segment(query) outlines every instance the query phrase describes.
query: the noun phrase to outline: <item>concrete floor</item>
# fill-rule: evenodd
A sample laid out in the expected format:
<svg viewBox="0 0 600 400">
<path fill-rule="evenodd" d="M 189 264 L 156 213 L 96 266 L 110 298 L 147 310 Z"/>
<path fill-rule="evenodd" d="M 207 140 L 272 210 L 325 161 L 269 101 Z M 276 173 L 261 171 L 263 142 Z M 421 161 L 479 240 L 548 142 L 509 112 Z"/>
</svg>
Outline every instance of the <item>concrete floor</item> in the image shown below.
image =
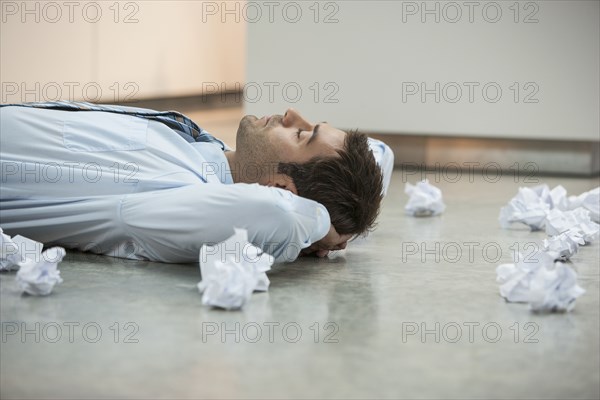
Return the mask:
<svg viewBox="0 0 600 400">
<path fill-rule="evenodd" d="M 199 266 L 135 262 L 70 252 L 60 266 L 64 282 L 47 299 L 19 295 L 13 273 L 0 274 L 2 337 L 0 361 L 0 398 L 451 398 L 599 398 L 600 373 L 599 324 L 599 266 L 598 243 L 582 248 L 571 262 L 579 274 L 579 284 L 587 290 L 570 314 L 532 315 L 525 304 L 507 304 L 498 294 L 494 267 L 510 260 L 514 249 L 529 252 L 528 244 L 541 242 L 545 234 L 524 229 L 502 230 L 497 221 L 498 209 L 514 195 L 525 177 L 505 176 L 500 182 L 490 183 L 477 174 L 471 183 L 466 173 L 457 182 L 431 181 L 443 190 L 448 210 L 440 217 L 416 219 L 403 215 L 405 173 L 396 170 L 377 229 L 370 238 L 353 244 L 330 259 L 304 258 L 292 264 L 276 266 L 270 274 L 272 284 L 268 293 L 255 294 L 242 312 L 226 312 L 203 307 L 196 285 L 199 280 Z M 539 177 L 540 182 L 564 185 L 572 195 L 598 186 L 598 179 L 582 179 Z"/>
</svg>

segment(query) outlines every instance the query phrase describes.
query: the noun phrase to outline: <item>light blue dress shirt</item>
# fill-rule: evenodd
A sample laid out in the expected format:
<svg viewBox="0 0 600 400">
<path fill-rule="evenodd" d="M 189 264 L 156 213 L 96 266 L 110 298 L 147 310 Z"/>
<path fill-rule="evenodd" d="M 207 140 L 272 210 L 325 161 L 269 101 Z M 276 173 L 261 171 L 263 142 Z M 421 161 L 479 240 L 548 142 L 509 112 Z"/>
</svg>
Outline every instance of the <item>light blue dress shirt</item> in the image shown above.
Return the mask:
<svg viewBox="0 0 600 400">
<path fill-rule="evenodd" d="M 274 256 L 277 261 L 292 261 L 298 257 L 300 251 L 326 235 L 330 225 L 329 214 L 324 206 L 281 189 L 251 184 L 233 184 L 228 162 L 221 148 L 213 143 L 189 143 L 162 123 L 133 116 L 92 111 L 80 112 L 3 106 L 0 110 L 0 162 L 1 166 L 0 225 L 8 235 L 20 234 L 48 245 L 56 245 L 118 257 L 168 262 L 197 262 L 201 245 L 221 242 L 233 234 L 234 227 L 246 229 L 251 242 Z M 373 141 L 372 146 L 379 146 L 380 156 L 374 151 L 380 165 L 393 163 L 393 155 L 386 145 Z"/>
</svg>

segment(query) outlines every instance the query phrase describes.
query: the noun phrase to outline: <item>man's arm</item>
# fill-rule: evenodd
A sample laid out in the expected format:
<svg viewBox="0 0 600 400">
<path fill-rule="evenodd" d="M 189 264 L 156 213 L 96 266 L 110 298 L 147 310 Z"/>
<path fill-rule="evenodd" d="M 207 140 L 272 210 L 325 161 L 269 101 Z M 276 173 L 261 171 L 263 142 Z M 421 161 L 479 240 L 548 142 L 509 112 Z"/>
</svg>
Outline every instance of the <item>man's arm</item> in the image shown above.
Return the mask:
<svg viewBox="0 0 600 400">
<path fill-rule="evenodd" d="M 165 262 L 197 262 L 200 247 L 204 244 L 216 244 L 226 239 L 234 233 L 234 227 L 247 229 L 249 241 L 276 257 L 276 261 L 294 261 L 302 250 L 328 234 L 330 223 L 329 215 L 325 207 L 313 201 L 299 197 L 288 191 L 259 185 L 236 184 L 232 185 L 200 184 L 164 190 L 127 195 L 122 202 L 121 211 L 123 228 L 140 247 L 140 256 Z M 244 249 L 225 249 L 233 253 Z"/>
</svg>

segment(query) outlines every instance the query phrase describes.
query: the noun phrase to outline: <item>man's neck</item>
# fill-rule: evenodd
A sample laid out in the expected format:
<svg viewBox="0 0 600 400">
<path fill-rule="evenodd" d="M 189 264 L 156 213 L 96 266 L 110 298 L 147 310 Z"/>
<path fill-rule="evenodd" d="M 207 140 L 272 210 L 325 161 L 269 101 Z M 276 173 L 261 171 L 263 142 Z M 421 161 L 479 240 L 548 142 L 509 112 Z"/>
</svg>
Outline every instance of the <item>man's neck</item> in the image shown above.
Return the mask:
<svg viewBox="0 0 600 400">
<path fill-rule="evenodd" d="M 270 181 L 269 177 L 274 177 L 278 172 L 271 167 L 272 170 L 266 169 L 264 165 L 259 165 L 255 163 L 245 164 L 239 160 L 235 151 L 228 151 L 224 153 L 229 165 L 229 169 L 234 183 L 243 183 L 252 184 L 257 183 L 267 185 L 266 181 Z"/>
</svg>

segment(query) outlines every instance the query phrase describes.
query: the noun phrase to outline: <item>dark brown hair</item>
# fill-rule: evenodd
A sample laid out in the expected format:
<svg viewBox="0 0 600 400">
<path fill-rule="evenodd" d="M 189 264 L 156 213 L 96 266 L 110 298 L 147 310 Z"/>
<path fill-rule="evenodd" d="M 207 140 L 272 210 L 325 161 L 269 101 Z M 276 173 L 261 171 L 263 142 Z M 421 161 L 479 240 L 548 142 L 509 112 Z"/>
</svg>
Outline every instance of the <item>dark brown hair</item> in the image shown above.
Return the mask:
<svg viewBox="0 0 600 400">
<path fill-rule="evenodd" d="M 368 139 L 366 135 L 357 131 L 351 131 L 346 134 L 343 150 L 337 150 L 338 156 L 330 157 L 316 157 L 303 164 L 293 163 L 279 163 L 278 172 L 289 175 L 293 180 L 299 195 L 319 202 L 327 208 L 333 225 L 339 234 L 365 234 L 375 228 L 375 221 L 379 211 L 382 198 L 383 182 L 382 172 L 376 162 L 368 144 Z"/>
</svg>

